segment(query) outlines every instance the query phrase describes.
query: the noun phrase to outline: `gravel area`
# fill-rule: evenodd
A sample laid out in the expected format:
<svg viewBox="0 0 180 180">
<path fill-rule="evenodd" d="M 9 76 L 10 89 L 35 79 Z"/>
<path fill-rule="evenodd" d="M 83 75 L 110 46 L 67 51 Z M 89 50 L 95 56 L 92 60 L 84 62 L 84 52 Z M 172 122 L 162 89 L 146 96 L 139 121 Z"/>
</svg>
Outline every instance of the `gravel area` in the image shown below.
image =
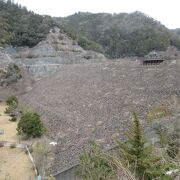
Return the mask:
<svg viewBox="0 0 180 180">
<path fill-rule="evenodd" d="M 180 60 L 167 61 L 159 65 L 145 66 L 141 65 L 139 61 L 122 60 L 103 63 L 82 64 L 70 65 L 64 65 L 62 69 L 52 76 L 37 82 L 31 91 L 21 97 L 22 102 L 31 107 L 42 115 L 43 122 L 48 126 L 51 138 L 59 144 L 56 146 L 54 163 L 51 169 L 51 173 L 56 173 L 72 166 L 78 162 L 79 155 L 87 145 L 89 140 L 93 140 L 107 149 L 114 145 L 113 138 L 124 138 L 124 133 L 130 125 L 131 119 L 131 112 L 137 112 L 144 126 L 147 126 L 146 115 L 148 110 L 156 104 L 160 104 L 169 100 L 174 95 L 180 98 Z"/>
</svg>

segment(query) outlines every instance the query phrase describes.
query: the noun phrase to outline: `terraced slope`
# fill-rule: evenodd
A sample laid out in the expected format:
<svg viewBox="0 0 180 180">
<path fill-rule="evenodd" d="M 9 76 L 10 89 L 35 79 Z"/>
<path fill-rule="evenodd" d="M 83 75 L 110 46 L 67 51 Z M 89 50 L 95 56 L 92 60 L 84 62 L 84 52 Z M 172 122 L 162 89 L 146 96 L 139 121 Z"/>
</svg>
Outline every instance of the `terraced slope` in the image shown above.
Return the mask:
<svg viewBox="0 0 180 180">
<path fill-rule="evenodd" d="M 77 163 L 79 154 L 88 141 L 89 140 L 93 140 L 107 148 L 111 148 L 113 145 L 113 138 L 118 137 L 123 138 L 123 134 L 127 129 L 131 120 L 131 112 L 136 111 L 139 115 L 145 127 L 146 125 L 146 113 L 155 104 L 160 104 L 165 102 L 173 95 L 180 97 L 180 60 L 167 61 L 157 66 L 143 66 L 137 61 L 123 60 L 119 61 L 102 63 L 68 65 L 64 65 L 60 71 L 50 78 L 48 78 L 38 82 L 30 92 L 22 97 L 22 101 L 41 113 L 43 120 L 49 128 L 52 139 L 58 142 L 56 149 L 56 157 L 52 169 L 52 173 L 55 173 L 64 169 L 68 168 Z"/>
</svg>

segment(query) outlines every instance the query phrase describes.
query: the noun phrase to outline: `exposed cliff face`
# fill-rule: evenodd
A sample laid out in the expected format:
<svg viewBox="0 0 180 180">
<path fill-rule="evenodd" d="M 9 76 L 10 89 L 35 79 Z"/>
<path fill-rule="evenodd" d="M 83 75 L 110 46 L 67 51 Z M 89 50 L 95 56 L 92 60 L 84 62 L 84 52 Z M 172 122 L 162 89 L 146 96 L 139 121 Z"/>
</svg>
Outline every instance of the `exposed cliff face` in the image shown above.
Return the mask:
<svg viewBox="0 0 180 180">
<path fill-rule="evenodd" d="M 13 61 L 9 55 L 7 55 L 9 54 L 5 52 L 4 49 L 1 48 L 0 51 L 0 68 L 3 68 Z"/>
<path fill-rule="evenodd" d="M 13 62 L 26 69 L 28 74 L 33 76 L 33 78 L 37 79 L 47 76 L 52 73 L 56 72 L 61 66 L 63 64 L 87 63 L 90 62 L 101 62 L 106 60 L 104 55 L 102 54 L 91 51 L 85 51 L 74 41 L 65 34 L 62 33 L 58 27 L 54 27 L 50 32 L 45 40 L 40 42 L 39 44 L 32 48 L 24 47 L 14 48 L 10 46 L 0 50 L 0 60 L 1 58 L 0 67 L 2 68 L 6 67 L 8 64 Z"/>
</svg>

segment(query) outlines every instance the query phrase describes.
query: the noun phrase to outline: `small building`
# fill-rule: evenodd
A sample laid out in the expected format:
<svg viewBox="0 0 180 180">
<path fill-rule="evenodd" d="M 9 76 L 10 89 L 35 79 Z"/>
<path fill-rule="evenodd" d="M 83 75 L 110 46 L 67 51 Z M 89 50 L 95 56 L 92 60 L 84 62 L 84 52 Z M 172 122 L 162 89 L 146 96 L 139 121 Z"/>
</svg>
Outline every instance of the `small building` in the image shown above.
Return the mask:
<svg viewBox="0 0 180 180">
<path fill-rule="evenodd" d="M 157 65 L 163 62 L 164 62 L 164 60 L 162 56 L 160 56 L 162 55 L 156 52 L 157 51 L 153 51 L 151 52 L 147 55 L 146 55 L 142 61 L 142 64 L 145 65 Z"/>
<path fill-rule="evenodd" d="M 144 59 L 142 63 L 144 65 L 157 65 L 165 61 L 163 60 L 165 59 Z"/>
</svg>

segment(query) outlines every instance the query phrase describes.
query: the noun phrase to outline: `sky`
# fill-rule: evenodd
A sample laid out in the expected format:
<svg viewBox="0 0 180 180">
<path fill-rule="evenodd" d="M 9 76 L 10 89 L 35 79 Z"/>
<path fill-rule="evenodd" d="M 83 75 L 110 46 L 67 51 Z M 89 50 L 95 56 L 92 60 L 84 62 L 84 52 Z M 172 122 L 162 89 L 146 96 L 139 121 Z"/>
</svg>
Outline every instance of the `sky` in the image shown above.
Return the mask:
<svg viewBox="0 0 180 180">
<path fill-rule="evenodd" d="M 178 28 L 180 28 L 180 0 L 13 0 L 16 2 L 22 5 L 27 7 L 28 10 L 32 10 L 36 13 L 44 15 L 49 15 L 58 17 L 62 17 L 70 15 L 80 11 L 81 12 L 88 12 L 97 13 L 101 12 L 112 13 L 117 13 L 126 12 L 128 13 L 136 11 L 140 11 L 150 16 L 159 21 L 167 27 L 171 29 Z"/>
</svg>

